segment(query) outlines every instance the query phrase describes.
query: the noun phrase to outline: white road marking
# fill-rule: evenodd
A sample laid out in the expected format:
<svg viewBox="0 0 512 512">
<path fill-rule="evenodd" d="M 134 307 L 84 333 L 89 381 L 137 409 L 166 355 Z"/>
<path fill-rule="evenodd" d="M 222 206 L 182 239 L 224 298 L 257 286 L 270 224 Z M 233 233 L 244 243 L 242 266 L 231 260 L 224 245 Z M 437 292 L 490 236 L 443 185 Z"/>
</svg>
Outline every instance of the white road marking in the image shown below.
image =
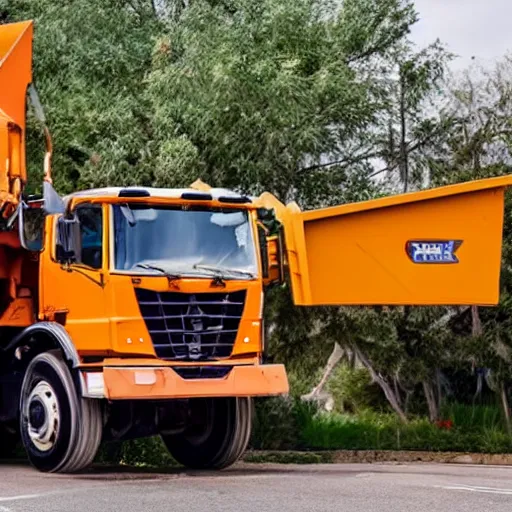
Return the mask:
<svg viewBox="0 0 512 512">
<path fill-rule="evenodd" d="M 452 485 L 458 488 L 474 489 L 479 490 L 495 490 L 508 492 L 512 492 L 512 488 L 499 488 L 495 487 L 475 486 L 474 485 L 460 484 L 456 483 Z"/>
<path fill-rule="evenodd" d="M 463 484 L 453 484 L 455 485 L 443 486 L 436 486 L 436 487 L 448 490 L 455 490 L 480 493 L 491 494 L 512 495 L 512 488 L 499 488 L 479 486 L 471 486 Z"/>
<path fill-rule="evenodd" d="M 2 506 L 0 504 L 0 512 L 12 512 L 11 509 L 7 508 L 8 507 Z"/>
<path fill-rule="evenodd" d="M 44 494 L 32 494 L 20 495 L 5 497 L 0 497 L 0 502 L 4 502 L 20 500 L 33 499 L 38 498 L 49 495 L 53 494 L 55 493 L 46 493 Z"/>
</svg>

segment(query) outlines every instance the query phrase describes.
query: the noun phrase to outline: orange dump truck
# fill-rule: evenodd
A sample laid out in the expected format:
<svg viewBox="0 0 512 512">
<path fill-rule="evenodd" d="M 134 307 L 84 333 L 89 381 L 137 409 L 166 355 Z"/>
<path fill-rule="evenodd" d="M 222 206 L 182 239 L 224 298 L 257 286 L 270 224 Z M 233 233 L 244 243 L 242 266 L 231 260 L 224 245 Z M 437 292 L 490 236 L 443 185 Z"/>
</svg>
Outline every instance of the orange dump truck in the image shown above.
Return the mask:
<svg viewBox="0 0 512 512">
<path fill-rule="evenodd" d="M 269 193 L 250 198 L 228 190 L 212 188 L 199 181 L 184 189 L 112 188 L 80 191 L 61 199 L 50 184 L 51 141 L 47 131 L 48 149 L 45 161 L 44 196 L 39 199 L 26 196 L 25 121 L 28 91 L 39 109 L 31 78 L 33 23 L 0 25 L 0 393 L 1 450 L 6 453 L 19 435 L 33 465 L 44 472 L 75 472 L 90 465 L 102 441 L 160 435 L 174 458 L 190 468 L 224 468 L 234 463 L 245 450 L 251 431 L 253 397 L 287 394 L 288 384 L 284 366 L 264 364 L 265 342 L 262 315 L 264 295 L 269 286 L 288 281 L 296 305 L 398 305 L 467 304 L 490 305 L 498 303 L 504 202 L 504 191 L 512 182 L 512 177 L 491 179 L 303 213 L 295 204 L 283 205 Z"/>
</svg>

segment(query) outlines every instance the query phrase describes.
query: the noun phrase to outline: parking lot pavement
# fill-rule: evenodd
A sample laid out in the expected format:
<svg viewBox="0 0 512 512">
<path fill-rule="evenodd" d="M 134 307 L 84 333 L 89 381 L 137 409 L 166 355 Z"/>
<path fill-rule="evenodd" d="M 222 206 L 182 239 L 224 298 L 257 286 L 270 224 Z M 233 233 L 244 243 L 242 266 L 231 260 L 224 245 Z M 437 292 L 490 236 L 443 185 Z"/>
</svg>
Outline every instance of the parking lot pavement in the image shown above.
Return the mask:
<svg viewBox="0 0 512 512">
<path fill-rule="evenodd" d="M 112 511 L 133 512 L 204 512 L 208 511 L 231 512 L 274 511 L 278 512 L 317 511 L 384 512 L 479 511 L 508 512 L 512 511 L 512 467 L 503 467 L 421 464 L 269 465 L 242 464 L 222 472 L 191 472 L 176 470 L 165 472 L 152 472 L 121 469 L 94 469 L 84 474 L 71 476 L 41 474 L 26 465 L 0 465 L 0 512 L 69 512 L 73 510 L 84 512 Z"/>
</svg>

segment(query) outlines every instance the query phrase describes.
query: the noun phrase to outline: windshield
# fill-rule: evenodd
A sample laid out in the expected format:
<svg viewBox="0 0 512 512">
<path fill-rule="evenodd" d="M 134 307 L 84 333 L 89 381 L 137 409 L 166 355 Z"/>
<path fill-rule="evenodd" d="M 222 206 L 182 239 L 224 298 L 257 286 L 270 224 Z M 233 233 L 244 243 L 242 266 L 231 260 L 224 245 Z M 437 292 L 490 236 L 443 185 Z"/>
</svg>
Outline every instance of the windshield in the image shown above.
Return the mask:
<svg viewBox="0 0 512 512">
<path fill-rule="evenodd" d="M 185 210 L 180 207 L 133 205 L 114 206 L 114 262 L 116 270 L 154 273 L 159 271 L 183 275 L 222 275 L 226 277 L 245 279 L 253 277 L 257 274 L 256 250 L 253 239 L 253 234 L 247 211 L 230 209 L 218 210 L 193 208 Z"/>
</svg>

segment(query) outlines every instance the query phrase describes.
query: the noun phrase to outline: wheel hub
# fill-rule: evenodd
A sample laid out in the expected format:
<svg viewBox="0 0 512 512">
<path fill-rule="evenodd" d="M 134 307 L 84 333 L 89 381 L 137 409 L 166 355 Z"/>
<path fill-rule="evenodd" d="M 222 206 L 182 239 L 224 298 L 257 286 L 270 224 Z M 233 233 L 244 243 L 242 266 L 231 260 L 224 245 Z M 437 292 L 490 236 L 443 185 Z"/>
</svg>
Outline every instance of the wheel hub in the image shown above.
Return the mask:
<svg viewBox="0 0 512 512">
<path fill-rule="evenodd" d="M 60 420 L 60 413 L 56 395 L 52 387 L 46 381 L 42 381 L 37 384 L 28 397 L 26 416 L 28 420 L 28 433 L 31 440 L 38 449 L 42 451 L 48 451 L 53 447 L 57 439 L 58 435 Z"/>
<path fill-rule="evenodd" d="M 46 412 L 43 404 L 39 400 L 35 400 L 29 404 L 29 421 L 32 426 L 36 429 L 40 429 L 44 425 L 46 418 Z"/>
</svg>

